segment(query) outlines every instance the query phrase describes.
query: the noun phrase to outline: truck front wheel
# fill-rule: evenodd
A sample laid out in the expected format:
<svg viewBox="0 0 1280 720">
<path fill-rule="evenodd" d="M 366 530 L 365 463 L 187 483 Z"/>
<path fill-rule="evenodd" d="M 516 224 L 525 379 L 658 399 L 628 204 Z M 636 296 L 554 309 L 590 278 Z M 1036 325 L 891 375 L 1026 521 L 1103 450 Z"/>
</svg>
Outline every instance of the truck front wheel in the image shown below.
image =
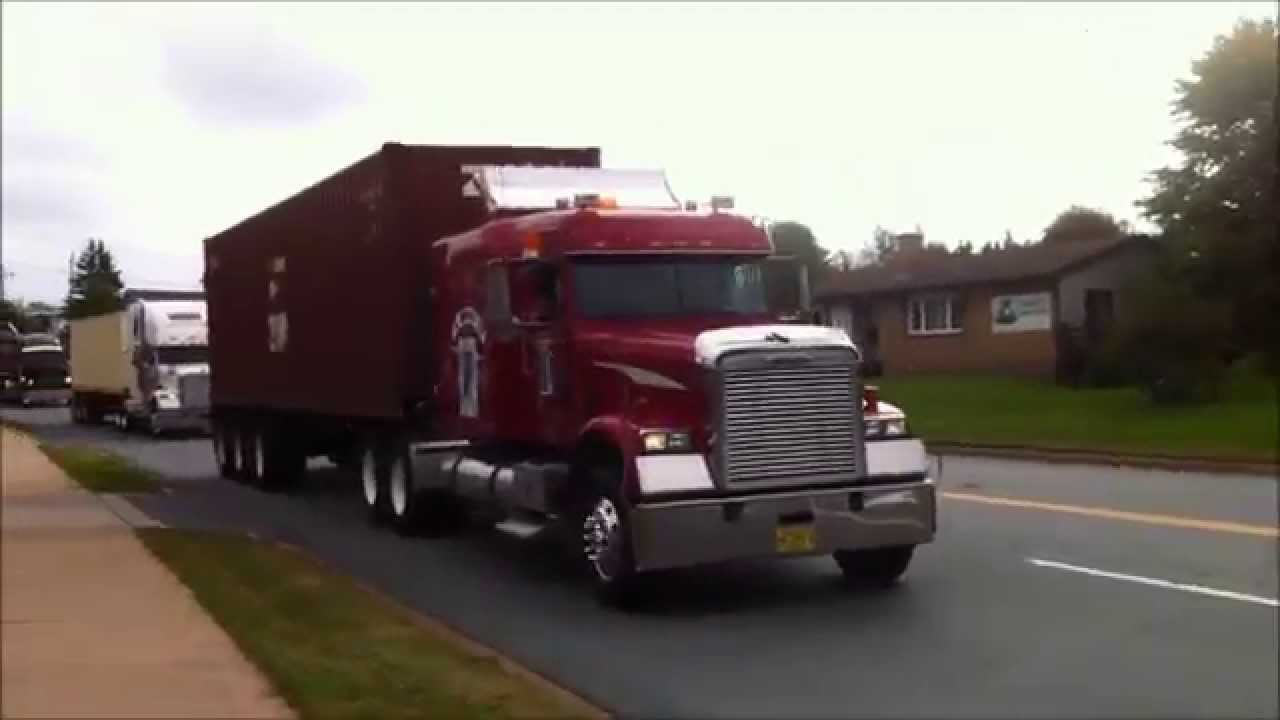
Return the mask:
<svg viewBox="0 0 1280 720">
<path fill-rule="evenodd" d="M 584 474 L 590 485 L 579 508 L 582 556 L 586 570 L 593 583 L 597 599 L 608 605 L 626 605 L 633 601 L 637 593 L 638 578 L 634 565 L 627 508 L 620 494 L 620 472 L 607 468 L 590 468 Z"/>
<path fill-rule="evenodd" d="M 895 546 L 890 547 L 855 550 L 843 550 L 834 552 L 834 558 L 842 571 L 846 580 L 855 585 L 885 588 L 894 584 L 905 572 L 913 556 L 914 546 Z"/>
</svg>

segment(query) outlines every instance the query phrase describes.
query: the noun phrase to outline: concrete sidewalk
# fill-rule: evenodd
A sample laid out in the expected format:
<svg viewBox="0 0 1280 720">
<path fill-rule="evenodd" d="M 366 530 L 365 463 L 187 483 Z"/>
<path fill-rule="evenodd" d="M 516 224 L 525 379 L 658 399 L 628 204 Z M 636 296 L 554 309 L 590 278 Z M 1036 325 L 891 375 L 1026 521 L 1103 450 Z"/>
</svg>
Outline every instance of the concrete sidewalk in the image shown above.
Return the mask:
<svg viewBox="0 0 1280 720">
<path fill-rule="evenodd" d="M 178 580 L 145 549 L 129 527 L 101 498 L 81 489 L 45 457 L 28 437 L 5 428 L 0 443 L 3 494 L 0 596 L 2 689 L 0 715 L 6 718 L 48 717 L 213 718 L 288 718 L 294 714 Z"/>
</svg>

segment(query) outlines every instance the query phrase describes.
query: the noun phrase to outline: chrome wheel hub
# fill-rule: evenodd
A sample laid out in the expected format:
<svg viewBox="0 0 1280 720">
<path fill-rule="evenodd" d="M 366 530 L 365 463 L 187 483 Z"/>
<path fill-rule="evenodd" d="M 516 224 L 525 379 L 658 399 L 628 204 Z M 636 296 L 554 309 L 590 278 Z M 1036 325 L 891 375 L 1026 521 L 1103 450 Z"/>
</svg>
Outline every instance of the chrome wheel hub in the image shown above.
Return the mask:
<svg viewBox="0 0 1280 720">
<path fill-rule="evenodd" d="M 374 456 L 372 450 L 366 450 L 362 456 L 361 469 L 361 476 L 363 492 L 366 503 L 369 507 L 373 507 L 376 503 L 378 490 Z"/>
<path fill-rule="evenodd" d="M 621 516 L 611 499 L 602 496 L 585 519 L 583 529 L 584 553 L 599 578 L 605 580 L 611 580 L 616 576 L 621 560 L 621 551 L 623 544 Z"/>
<path fill-rule="evenodd" d="M 403 517 L 407 510 L 408 486 L 407 473 L 404 460 L 398 460 L 393 463 L 389 479 L 389 498 L 393 512 L 398 517 Z"/>
</svg>

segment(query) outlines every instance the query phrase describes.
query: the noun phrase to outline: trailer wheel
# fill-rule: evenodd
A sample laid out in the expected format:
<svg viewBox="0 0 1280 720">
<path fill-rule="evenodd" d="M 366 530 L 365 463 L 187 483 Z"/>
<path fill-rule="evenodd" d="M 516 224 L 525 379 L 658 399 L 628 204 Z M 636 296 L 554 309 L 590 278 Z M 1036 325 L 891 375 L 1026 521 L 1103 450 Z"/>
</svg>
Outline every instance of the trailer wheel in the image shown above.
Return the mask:
<svg viewBox="0 0 1280 720">
<path fill-rule="evenodd" d="M 901 577 L 908 567 L 913 556 L 914 546 L 909 545 L 857 550 L 844 550 L 835 552 L 834 557 L 846 580 L 853 585 L 886 588 L 892 585 Z"/>
<path fill-rule="evenodd" d="M 581 558 L 593 585 L 596 597 L 603 604 L 614 606 L 628 606 L 634 602 L 638 594 L 639 576 L 636 572 L 630 534 L 628 509 L 621 496 L 621 469 L 609 466 L 585 468 L 582 475 L 588 486 L 578 507 Z"/>
<path fill-rule="evenodd" d="M 221 477 L 231 479 L 236 477 L 238 473 L 238 452 L 236 440 L 237 436 L 232 427 L 227 422 L 218 422 L 213 430 L 212 437 L 216 463 Z"/>
<path fill-rule="evenodd" d="M 264 459 L 259 434 L 256 427 L 249 423 L 245 423 L 238 428 L 237 439 L 237 448 L 239 452 L 239 479 L 244 483 L 256 486 L 262 481 L 264 469 Z"/>
<path fill-rule="evenodd" d="M 73 395 L 70 404 L 70 411 L 73 424 L 81 425 L 86 424 L 87 420 L 86 414 L 83 406 L 79 398 Z"/>
<path fill-rule="evenodd" d="M 376 437 L 371 435 L 365 443 L 361 451 L 360 474 L 362 495 L 370 521 L 376 524 L 383 522 L 389 515 L 387 482 L 389 469 L 385 450 Z"/>
</svg>

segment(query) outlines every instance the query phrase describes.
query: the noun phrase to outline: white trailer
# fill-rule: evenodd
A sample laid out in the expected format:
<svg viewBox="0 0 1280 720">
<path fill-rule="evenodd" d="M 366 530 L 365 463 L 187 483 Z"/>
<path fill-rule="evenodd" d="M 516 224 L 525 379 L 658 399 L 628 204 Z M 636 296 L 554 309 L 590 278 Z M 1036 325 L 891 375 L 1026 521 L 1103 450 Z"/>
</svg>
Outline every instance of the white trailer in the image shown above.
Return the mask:
<svg viewBox="0 0 1280 720">
<path fill-rule="evenodd" d="M 125 294 L 125 309 L 116 313 L 72 320 L 70 330 L 73 419 L 79 423 L 95 423 L 110 418 L 122 429 L 143 428 L 155 434 L 178 429 L 209 430 L 209 379 L 207 313 L 202 292 L 129 290 Z"/>
</svg>

